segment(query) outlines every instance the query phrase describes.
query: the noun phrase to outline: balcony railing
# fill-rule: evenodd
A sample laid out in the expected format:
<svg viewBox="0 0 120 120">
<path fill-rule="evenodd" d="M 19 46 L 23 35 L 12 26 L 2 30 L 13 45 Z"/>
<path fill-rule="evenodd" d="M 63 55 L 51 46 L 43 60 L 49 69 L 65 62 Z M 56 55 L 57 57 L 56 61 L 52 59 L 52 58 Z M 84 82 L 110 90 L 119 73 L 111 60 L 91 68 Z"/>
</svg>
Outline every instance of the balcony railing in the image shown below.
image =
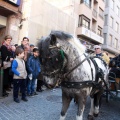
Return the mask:
<svg viewBox="0 0 120 120">
<path fill-rule="evenodd" d="M 84 46 L 85 44 L 86 48 L 94 52 L 94 44 L 91 43 L 87 41 L 83 40 L 80 39 L 80 41 Z"/>
<path fill-rule="evenodd" d="M 95 18 L 97 18 L 97 12 L 94 8 L 92 12 L 92 13 Z"/>
<path fill-rule="evenodd" d="M 93 29 L 91 30 L 95 33 L 97 32 Z"/>
</svg>

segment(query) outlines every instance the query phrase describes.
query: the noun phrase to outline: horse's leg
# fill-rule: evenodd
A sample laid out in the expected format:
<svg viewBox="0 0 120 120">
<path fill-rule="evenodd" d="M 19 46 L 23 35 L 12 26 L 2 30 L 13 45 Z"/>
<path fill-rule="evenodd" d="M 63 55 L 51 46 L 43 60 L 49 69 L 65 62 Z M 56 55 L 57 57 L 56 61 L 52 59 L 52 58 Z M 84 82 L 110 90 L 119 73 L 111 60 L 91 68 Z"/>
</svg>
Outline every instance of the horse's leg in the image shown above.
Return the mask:
<svg viewBox="0 0 120 120">
<path fill-rule="evenodd" d="M 90 111 L 88 116 L 88 120 L 93 120 L 94 108 L 94 98 L 91 98 L 91 106 Z"/>
<path fill-rule="evenodd" d="M 67 110 L 72 99 L 72 98 L 68 96 L 63 92 L 62 93 L 62 108 L 61 113 L 60 120 L 65 120 Z"/>
<path fill-rule="evenodd" d="M 78 102 L 78 109 L 77 113 L 76 120 L 83 120 L 83 114 L 86 102 L 87 96 L 88 95 L 83 95 L 83 93 L 80 97 L 79 95 Z"/>
<path fill-rule="evenodd" d="M 102 93 L 103 95 L 103 90 L 99 92 L 94 95 L 94 108 L 95 106 L 94 111 L 94 116 L 97 117 L 99 113 L 99 106 Z"/>
</svg>

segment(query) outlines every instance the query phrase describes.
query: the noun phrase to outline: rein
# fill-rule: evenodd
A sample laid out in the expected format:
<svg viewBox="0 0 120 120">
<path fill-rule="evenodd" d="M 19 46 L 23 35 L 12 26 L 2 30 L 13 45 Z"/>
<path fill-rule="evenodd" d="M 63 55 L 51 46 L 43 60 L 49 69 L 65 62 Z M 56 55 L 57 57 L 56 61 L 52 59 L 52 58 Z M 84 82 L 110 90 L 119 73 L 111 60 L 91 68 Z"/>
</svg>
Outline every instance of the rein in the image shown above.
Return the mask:
<svg viewBox="0 0 120 120">
<path fill-rule="evenodd" d="M 81 63 L 83 63 L 91 57 L 87 56 L 86 57 L 86 58 L 82 60 L 79 64 L 74 67 L 66 73 L 65 73 L 63 77 L 65 78 L 66 77 L 77 68 L 81 65 L 83 64 Z"/>
</svg>

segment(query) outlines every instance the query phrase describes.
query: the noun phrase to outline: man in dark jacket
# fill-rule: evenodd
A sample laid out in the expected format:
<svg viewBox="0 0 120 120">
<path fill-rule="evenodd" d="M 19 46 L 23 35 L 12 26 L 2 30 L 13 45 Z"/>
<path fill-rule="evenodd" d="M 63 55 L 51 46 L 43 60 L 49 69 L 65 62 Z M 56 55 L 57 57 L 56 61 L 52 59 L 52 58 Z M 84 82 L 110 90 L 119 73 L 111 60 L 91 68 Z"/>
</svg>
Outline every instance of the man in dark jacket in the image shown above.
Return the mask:
<svg viewBox="0 0 120 120">
<path fill-rule="evenodd" d="M 39 55 L 39 50 L 36 48 L 34 48 L 33 51 L 33 55 L 31 55 L 28 59 L 27 63 L 28 77 L 29 78 L 27 88 L 27 92 L 28 96 L 33 96 L 35 93 L 35 86 L 36 80 L 38 76 L 41 71 L 40 66 L 40 62 L 38 57 Z"/>
</svg>

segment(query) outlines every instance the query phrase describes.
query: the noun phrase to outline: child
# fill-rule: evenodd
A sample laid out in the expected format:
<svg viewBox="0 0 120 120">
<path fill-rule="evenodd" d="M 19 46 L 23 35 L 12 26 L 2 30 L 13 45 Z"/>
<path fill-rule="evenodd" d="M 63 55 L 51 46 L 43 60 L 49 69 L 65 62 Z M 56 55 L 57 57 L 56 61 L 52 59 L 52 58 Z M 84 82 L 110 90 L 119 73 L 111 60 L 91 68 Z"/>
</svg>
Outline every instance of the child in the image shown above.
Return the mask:
<svg viewBox="0 0 120 120">
<path fill-rule="evenodd" d="M 28 81 L 27 90 L 28 96 L 38 95 L 37 94 L 35 91 L 35 83 L 38 76 L 41 70 L 40 67 L 40 62 L 38 58 L 39 54 L 39 52 L 38 48 L 34 48 L 33 51 L 33 55 L 31 55 L 28 59 L 27 64 L 28 76 L 29 80 Z"/>
<path fill-rule="evenodd" d="M 17 49 L 16 47 L 15 55 L 16 53 L 16 57 L 13 61 L 12 66 L 12 72 L 14 73 L 13 78 L 13 97 L 14 101 L 18 103 L 20 102 L 18 98 L 19 87 L 21 89 L 22 95 L 22 100 L 24 101 L 28 101 L 26 97 L 25 88 L 26 80 L 25 80 L 27 76 L 26 68 L 25 67 L 25 63 L 23 59 L 24 57 L 24 50 L 22 48 L 18 47 Z"/>
</svg>

